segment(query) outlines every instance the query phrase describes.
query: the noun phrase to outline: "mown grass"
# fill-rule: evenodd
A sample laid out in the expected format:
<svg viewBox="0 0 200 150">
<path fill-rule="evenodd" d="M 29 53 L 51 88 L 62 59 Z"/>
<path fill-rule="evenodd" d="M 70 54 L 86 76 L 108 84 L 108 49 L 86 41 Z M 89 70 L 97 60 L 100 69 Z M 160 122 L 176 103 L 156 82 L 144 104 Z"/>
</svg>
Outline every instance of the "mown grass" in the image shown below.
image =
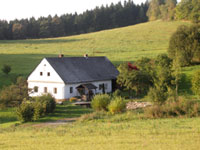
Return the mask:
<svg viewBox="0 0 200 150">
<path fill-rule="evenodd" d="M 0 130 L 0 149 L 9 150 L 13 150 L 32 149 L 36 150 L 47 149 L 52 150 L 56 149 L 63 150 L 85 150 L 83 149 L 92 150 L 103 150 L 107 149 L 116 150 L 130 150 L 134 149 L 151 150 L 159 149 L 164 150 L 168 149 L 175 150 L 194 150 L 199 149 L 200 143 L 200 118 L 192 118 L 188 119 L 184 118 L 175 118 L 171 119 L 158 119 L 154 120 L 148 119 L 149 120 L 141 119 L 134 119 L 126 121 L 116 121 L 104 120 L 104 122 L 100 121 L 78 122 L 72 124 L 68 124 L 54 128 L 50 127 L 45 127 L 41 128 L 35 127 L 14 127 L 7 130 Z"/>
<path fill-rule="evenodd" d="M 72 104 L 68 103 L 64 105 L 57 105 L 55 110 L 54 113 L 48 115 L 39 119 L 33 123 L 45 122 L 49 122 L 58 120 L 66 118 L 75 118 L 79 117 L 84 114 L 91 113 L 92 111 L 92 109 L 90 108 L 83 108 L 85 107 L 70 105 Z M 5 109 L 0 109 L 0 128 L 7 128 L 11 126 L 16 124 L 20 124 L 20 122 L 18 120 L 15 111 L 16 113 L 16 109 L 14 108 L 7 108 Z"/>
<path fill-rule="evenodd" d="M 12 71 L 10 76 L 4 76 L 0 70 L 0 88 L 4 85 L 9 85 L 12 81 L 12 77 L 20 75 L 27 76 L 34 68 L 39 63 L 42 58 L 47 57 L 54 57 L 61 53 L 65 54 L 65 56 L 83 56 L 84 53 L 88 53 L 90 57 L 91 56 L 107 56 L 115 65 L 128 61 L 134 61 L 144 56 L 149 57 L 154 57 L 159 54 L 166 53 L 168 47 L 169 39 L 172 34 L 177 28 L 180 25 L 189 25 L 189 22 L 183 22 L 179 21 L 171 22 L 155 21 L 126 27 L 92 33 L 66 37 L 44 39 L 30 40 L 0 41 L 0 69 L 4 63 L 12 66 Z"/>
</svg>

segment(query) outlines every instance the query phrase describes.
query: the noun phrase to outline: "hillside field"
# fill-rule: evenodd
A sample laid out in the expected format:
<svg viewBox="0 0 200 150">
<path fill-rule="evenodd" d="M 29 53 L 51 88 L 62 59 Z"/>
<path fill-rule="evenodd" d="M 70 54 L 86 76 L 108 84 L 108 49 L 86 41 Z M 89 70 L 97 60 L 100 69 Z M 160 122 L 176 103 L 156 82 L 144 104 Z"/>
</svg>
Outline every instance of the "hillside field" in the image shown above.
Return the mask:
<svg viewBox="0 0 200 150">
<path fill-rule="evenodd" d="M 87 53 L 91 56 L 106 56 L 116 65 L 126 61 L 133 61 L 144 56 L 149 57 L 154 57 L 159 54 L 166 53 L 168 46 L 170 36 L 174 33 L 179 25 L 189 25 L 189 22 L 179 22 L 181 21 L 171 22 L 155 21 L 126 27 L 92 33 L 66 37 L 42 39 L 26 40 L 0 41 L 0 69 L 5 64 L 11 65 L 12 71 L 10 75 L 4 76 L 0 70 L 0 88 L 4 85 L 8 85 L 14 80 L 17 75 L 22 75 L 27 77 L 30 72 L 35 68 L 42 58 L 47 57 L 57 57 L 59 53 L 63 53 L 66 57 L 69 56 L 83 56 L 83 54 Z"/>
<path fill-rule="evenodd" d="M 84 121 L 79 121 L 59 126 L 41 126 L 38 124 L 32 123 L 28 123 L 17 126 L 13 126 L 8 128 L 0 128 L 0 150 L 56 150 L 54 149 L 62 150 L 130 150 L 168 150 L 166 149 L 175 150 L 195 150 L 199 149 L 200 143 L 200 118 L 179 118 L 157 119 L 143 119 L 133 112 L 128 112 L 126 113 L 120 114 L 112 116 L 108 115 L 96 117 L 92 120 Z M 65 111 L 66 115 L 72 114 L 76 114 L 77 110 L 66 109 Z"/>
<path fill-rule="evenodd" d="M 143 115 L 143 110 L 129 111 L 120 114 L 112 115 L 110 114 L 98 115 L 88 114 L 94 111 L 91 109 L 75 106 L 68 102 L 66 105 L 58 105 L 54 113 L 42 118 L 35 122 L 31 123 L 20 124 L 16 117 L 15 108 L 4 109 L 0 109 L 0 150 L 91 150 L 164 150 L 168 149 L 173 150 L 197 150 L 200 146 L 200 117 L 192 118 L 180 117 L 174 118 L 152 119 L 146 119 Z M 40 61 L 43 57 L 57 57 L 59 53 L 63 53 L 66 57 L 71 56 L 82 56 L 87 53 L 91 56 L 107 56 L 115 65 L 129 61 L 134 61 L 142 57 L 154 57 L 159 54 L 166 53 L 168 46 L 170 36 L 174 33 L 179 25 L 190 25 L 190 22 L 179 22 L 181 21 L 171 22 L 155 21 L 127 27 L 74 36 L 55 38 L 31 40 L 0 41 L 0 68 L 5 64 L 11 65 L 13 71 L 7 76 L 0 71 L 0 90 L 4 85 L 8 85 L 15 80 L 16 76 L 21 75 L 27 77 L 28 75 Z M 84 114 L 87 114 L 80 118 L 75 122 L 59 126 L 42 126 L 41 123 L 49 122 L 67 118 L 77 118 Z M 183 68 L 183 73 L 190 79 L 192 75 L 196 70 L 200 69 L 200 65 Z M 182 84 L 180 92 L 191 97 L 193 96 L 189 88 L 191 86 L 189 81 Z"/>
</svg>

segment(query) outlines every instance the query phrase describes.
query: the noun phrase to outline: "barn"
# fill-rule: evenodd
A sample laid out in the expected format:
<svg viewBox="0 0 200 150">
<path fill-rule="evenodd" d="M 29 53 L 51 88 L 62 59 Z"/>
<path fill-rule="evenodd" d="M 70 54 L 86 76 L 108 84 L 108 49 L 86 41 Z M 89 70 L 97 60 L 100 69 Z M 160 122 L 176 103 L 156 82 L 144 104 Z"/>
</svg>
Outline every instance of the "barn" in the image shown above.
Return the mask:
<svg viewBox="0 0 200 150">
<path fill-rule="evenodd" d="M 113 91 L 115 82 L 117 77 L 119 73 L 115 66 L 111 63 L 107 57 L 89 57 L 86 55 L 83 57 L 64 57 L 62 54 L 58 57 L 44 58 L 33 71 L 29 76 L 27 82 L 28 82 L 28 86 L 31 90 L 29 94 L 31 97 L 38 96 L 43 94 L 48 93 L 52 94 L 57 100 L 66 100 L 72 97 L 81 96 L 85 96 L 88 98 L 96 94 L 103 93 L 110 93 Z"/>
</svg>

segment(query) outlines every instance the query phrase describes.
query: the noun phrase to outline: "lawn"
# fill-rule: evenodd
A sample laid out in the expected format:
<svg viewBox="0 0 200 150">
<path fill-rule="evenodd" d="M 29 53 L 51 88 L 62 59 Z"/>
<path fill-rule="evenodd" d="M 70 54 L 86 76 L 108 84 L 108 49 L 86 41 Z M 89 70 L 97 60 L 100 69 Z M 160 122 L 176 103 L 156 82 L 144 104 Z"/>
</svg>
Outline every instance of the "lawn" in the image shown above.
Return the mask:
<svg viewBox="0 0 200 150">
<path fill-rule="evenodd" d="M 74 123 L 69 123 L 65 125 L 61 126 L 53 127 L 34 127 L 30 125 L 25 125 L 0 130 L 0 149 L 7 150 L 23 150 L 28 149 L 39 150 L 44 149 L 53 150 L 57 149 L 62 150 L 95 150 L 103 150 L 107 149 L 116 150 L 130 150 L 134 149 L 151 150 L 155 150 L 159 149 L 164 150 L 168 149 L 173 150 L 194 150 L 199 149 L 200 143 L 200 118 L 182 118 L 160 119 L 141 119 L 135 116 L 136 114 L 132 112 L 129 112 L 124 114 L 112 116 L 102 119 L 98 119 L 90 121 L 86 121 L 82 122 L 78 121 Z"/>
<path fill-rule="evenodd" d="M 106 56 L 116 65 L 128 61 L 134 61 L 144 56 L 149 57 L 154 57 L 159 54 L 166 53 L 168 46 L 170 36 L 176 31 L 177 27 L 184 24 L 188 25 L 191 23 L 187 22 L 176 21 L 172 22 L 155 21 L 153 22 L 144 23 L 136 25 L 120 28 L 92 33 L 66 37 L 44 39 L 26 40 L 0 41 L 0 69 L 4 63 L 12 66 L 12 70 L 11 74 L 7 76 L 2 74 L 0 71 L 0 88 L 4 85 L 8 85 L 12 83 L 18 75 L 22 75 L 27 77 L 28 75 L 44 57 L 57 57 L 59 53 L 63 53 L 66 57 L 69 56 L 83 56 L 83 54 L 87 53 L 91 56 Z"/>
<path fill-rule="evenodd" d="M 57 105 L 55 110 L 53 114 L 49 114 L 49 115 L 42 118 L 33 123 L 45 122 L 49 122 L 58 120 L 66 118 L 75 118 L 79 117 L 84 114 L 93 112 L 92 111 L 92 109 L 82 107 L 78 106 L 76 106 L 66 103 L 68 104 L 62 105 Z M 9 108 L 7 109 L 0 109 L 0 129 L 3 128 L 7 128 L 11 126 L 15 126 L 15 124 L 19 124 L 21 122 L 17 121 L 17 117 L 15 112 L 15 108 Z"/>
</svg>

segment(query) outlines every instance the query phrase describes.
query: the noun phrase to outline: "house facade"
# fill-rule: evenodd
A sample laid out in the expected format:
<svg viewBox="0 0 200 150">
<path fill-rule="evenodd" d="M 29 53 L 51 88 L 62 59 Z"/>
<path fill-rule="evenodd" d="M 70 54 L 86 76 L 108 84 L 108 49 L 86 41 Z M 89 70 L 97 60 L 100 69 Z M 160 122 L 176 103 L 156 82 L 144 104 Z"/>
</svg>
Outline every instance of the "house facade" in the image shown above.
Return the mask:
<svg viewBox="0 0 200 150">
<path fill-rule="evenodd" d="M 29 76 L 27 82 L 28 82 L 28 86 L 31 90 L 29 94 L 31 97 L 38 96 L 42 95 L 46 93 L 50 93 L 52 95 L 58 100 L 64 100 L 68 99 L 72 97 L 85 95 L 89 96 L 101 93 L 111 93 L 113 90 L 113 83 L 117 77 L 118 73 L 117 69 L 114 66 L 106 57 L 55 57 L 53 58 L 44 58 Z"/>
</svg>

